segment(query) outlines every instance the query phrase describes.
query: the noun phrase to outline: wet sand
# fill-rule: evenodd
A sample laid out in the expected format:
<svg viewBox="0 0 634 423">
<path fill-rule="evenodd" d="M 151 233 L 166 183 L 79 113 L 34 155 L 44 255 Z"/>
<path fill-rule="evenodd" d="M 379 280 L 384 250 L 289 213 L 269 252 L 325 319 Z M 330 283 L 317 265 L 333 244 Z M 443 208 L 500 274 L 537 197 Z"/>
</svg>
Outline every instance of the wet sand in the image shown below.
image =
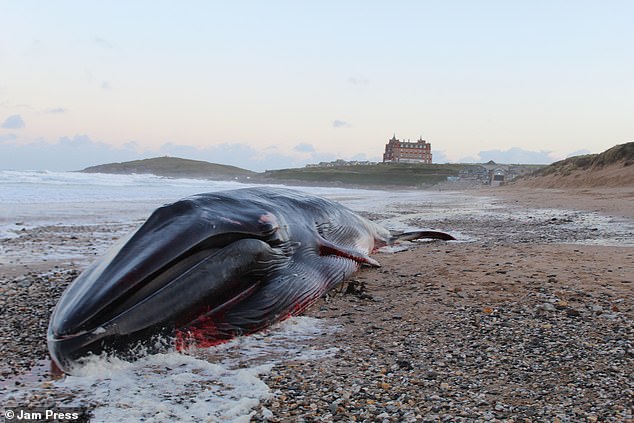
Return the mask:
<svg viewBox="0 0 634 423">
<path fill-rule="evenodd" d="M 375 253 L 383 267 L 376 269 L 363 269 L 340 291 L 317 303 L 308 314 L 342 326 L 342 330 L 321 338 L 301 341 L 323 348 L 340 348 L 337 354 L 317 360 L 283 362 L 263 377 L 274 395 L 257 408 L 252 420 L 297 421 L 633 421 L 634 385 L 634 308 L 634 250 L 631 231 L 619 234 L 621 241 L 629 237 L 629 247 L 602 240 L 608 235 L 584 213 L 552 211 L 559 208 L 593 211 L 616 217 L 628 217 L 622 221 L 632 226 L 634 199 L 631 189 L 589 192 L 540 190 L 512 191 L 507 188 L 478 193 L 515 210 L 529 210 L 528 215 L 512 217 L 450 215 L 435 226 L 462 235 L 466 242 L 435 242 L 411 244 L 409 251 Z M 68 245 L 92 252 L 87 257 L 101 254 L 107 245 L 134 226 L 100 227 L 45 227 L 25 230 L 21 237 L 2 241 L 4 257 L 0 265 L 0 322 L 2 337 L 2 377 L 10 382 L 46 357 L 44 337 L 48 316 L 63 288 L 89 263 L 85 256 L 74 259 L 52 255 L 45 261 L 28 260 L 30 248 L 35 253 Z M 62 401 L 51 391 L 32 399 L 33 403 Z"/>
<path fill-rule="evenodd" d="M 475 194 L 490 196 L 529 208 L 560 208 L 593 211 L 607 215 L 634 219 L 634 187 L 574 188 L 557 189 L 524 187 L 512 185 L 475 190 L 471 191 Z"/>
</svg>

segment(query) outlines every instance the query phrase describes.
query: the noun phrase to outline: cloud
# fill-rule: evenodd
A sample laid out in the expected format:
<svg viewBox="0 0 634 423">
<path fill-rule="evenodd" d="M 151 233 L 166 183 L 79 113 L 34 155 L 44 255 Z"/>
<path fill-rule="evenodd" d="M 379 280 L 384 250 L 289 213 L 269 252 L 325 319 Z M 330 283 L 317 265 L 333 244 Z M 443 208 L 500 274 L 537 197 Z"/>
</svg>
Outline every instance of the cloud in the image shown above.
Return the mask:
<svg viewBox="0 0 634 423">
<path fill-rule="evenodd" d="M 14 134 L 10 133 L 8 134 L 0 134 L 0 143 L 3 143 L 7 141 L 13 141 L 17 139 L 17 136 Z"/>
<path fill-rule="evenodd" d="M 438 150 L 433 150 L 432 153 L 432 162 L 442 164 L 450 162 L 445 152 L 446 151 Z"/>
<path fill-rule="evenodd" d="M 131 150 L 138 151 L 140 150 L 140 146 L 138 142 L 136 141 L 129 141 L 124 144 L 124 148 L 127 149 Z"/>
<path fill-rule="evenodd" d="M 60 171 L 79 170 L 89 166 L 111 162 L 117 162 L 138 159 L 140 154 L 136 151 L 125 148 L 116 147 L 90 139 L 87 135 L 74 135 L 76 136 L 59 138 L 57 142 L 51 143 L 40 140 L 24 143 L 17 143 L 17 136 L 9 139 L 0 138 L 0 169 L 19 169 Z"/>
<path fill-rule="evenodd" d="M 332 123 L 333 128 L 347 128 L 351 127 L 351 124 L 345 121 L 341 120 L 334 120 Z"/>
<path fill-rule="evenodd" d="M 97 45 L 104 48 L 108 48 L 109 49 L 114 48 L 113 44 L 106 40 L 100 37 L 95 36 L 93 39 L 93 42 Z"/>
<path fill-rule="evenodd" d="M 7 117 L 1 127 L 7 129 L 20 129 L 25 127 L 25 123 L 21 116 L 19 115 L 13 115 L 8 117 Z"/>
<path fill-rule="evenodd" d="M 82 169 L 90 166 L 107 163 L 128 161 L 167 155 L 171 156 L 231 165 L 259 172 L 272 169 L 302 167 L 307 164 L 333 160 L 340 157 L 332 153 L 316 151 L 310 144 L 301 143 L 288 153 L 277 146 L 269 146 L 258 149 L 242 143 L 228 143 L 203 147 L 177 144 L 168 142 L 157 148 L 144 150 L 136 141 L 130 141 L 119 147 L 94 140 L 86 135 L 80 135 L 61 137 L 55 143 L 38 140 L 28 142 L 22 141 L 14 134 L 0 135 L 0 169 L 65 171 Z"/>
<path fill-rule="evenodd" d="M 46 51 L 46 45 L 41 40 L 37 39 L 32 41 L 31 45 L 31 49 L 35 54 L 41 53 Z"/>
<path fill-rule="evenodd" d="M 315 148 L 310 144 L 306 143 L 300 143 L 293 148 L 294 151 L 304 153 L 310 153 L 315 152 Z"/>
<path fill-rule="evenodd" d="M 471 156 L 464 156 L 466 157 L 461 157 L 458 161 L 454 161 L 447 159 L 447 161 L 445 162 L 454 163 L 480 163 L 483 161 L 479 158 L 481 157 Z M 433 162 L 436 163 L 442 163 L 439 158 L 436 157 L 436 153 L 434 151 L 433 153 Z"/>
<path fill-rule="evenodd" d="M 574 151 L 566 155 L 566 158 L 583 155 L 591 154 L 592 152 L 589 150 L 585 149 L 581 149 L 581 150 Z"/>
<path fill-rule="evenodd" d="M 258 160 L 261 155 L 259 151 L 246 144 L 237 143 L 233 144 L 226 143 L 207 147 L 200 147 L 188 145 L 182 145 L 171 143 L 165 143 L 159 148 L 159 153 L 177 157 L 208 161 L 215 163 L 234 165 L 240 167 L 244 167 L 244 164 L 251 163 Z M 244 168 L 250 169 L 248 166 Z"/>
<path fill-rule="evenodd" d="M 171 143 L 165 143 L 159 150 L 160 154 L 205 161 L 216 163 L 231 165 L 258 172 L 267 170 L 285 168 L 302 167 L 306 164 L 321 161 L 332 156 L 310 151 L 307 156 L 304 151 L 299 155 L 287 154 L 275 146 L 270 146 L 260 150 L 243 143 L 227 143 L 205 147 L 200 147 L 184 145 L 178 145 Z"/>
<path fill-rule="evenodd" d="M 113 88 L 111 82 L 103 78 L 99 75 L 95 75 L 93 71 L 89 69 L 84 69 L 84 79 L 89 83 L 98 85 L 101 89 L 106 90 L 110 90 Z"/>
<path fill-rule="evenodd" d="M 354 76 L 356 77 L 352 77 L 348 78 L 347 82 L 353 85 L 357 85 L 366 86 L 370 84 L 369 80 L 363 77 L 359 76 Z"/>
<path fill-rule="evenodd" d="M 365 153 L 357 153 L 346 160 L 355 161 L 362 161 L 381 162 L 382 160 L 382 154 L 381 156 L 377 155 L 369 155 Z"/>
<path fill-rule="evenodd" d="M 517 147 L 514 147 L 507 150 L 492 150 L 482 151 L 478 152 L 479 160 L 476 161 L 483 163 L 492 160 L 497 163 L 510 164 L 549 164 L 553 162 L 550 151 L 531 151 L 522 149 Z M 461 162 L 470 162 L 465 160 L 471 158 L 461 159 Z"/>
</svg>

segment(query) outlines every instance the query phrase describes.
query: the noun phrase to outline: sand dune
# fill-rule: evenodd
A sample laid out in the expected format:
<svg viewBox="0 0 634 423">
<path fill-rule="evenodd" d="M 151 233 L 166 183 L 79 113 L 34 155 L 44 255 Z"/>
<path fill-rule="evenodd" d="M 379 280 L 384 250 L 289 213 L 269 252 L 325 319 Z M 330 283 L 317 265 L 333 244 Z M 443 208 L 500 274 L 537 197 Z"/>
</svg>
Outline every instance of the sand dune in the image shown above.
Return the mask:
<svg viewBox="0 0 634 423">
<path fill-rule="evenodd" d="M 616 187 L 634 187 L 634 141 L 616 146 L 598 154 L 572 157 L 555 163 L 532 174 L 511 183 L 511 185 L 521 187 L 544 188 Z"/>
</svg>

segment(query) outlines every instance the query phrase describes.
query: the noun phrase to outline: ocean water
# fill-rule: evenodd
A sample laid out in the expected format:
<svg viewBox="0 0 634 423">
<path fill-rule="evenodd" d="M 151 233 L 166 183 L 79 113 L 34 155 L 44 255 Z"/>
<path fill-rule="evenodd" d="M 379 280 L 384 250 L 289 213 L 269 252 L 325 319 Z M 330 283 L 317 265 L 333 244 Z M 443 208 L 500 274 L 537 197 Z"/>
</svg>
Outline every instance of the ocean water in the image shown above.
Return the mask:
<svg viewBox="0 0 634 423">
<path fill-rule="evenodd" d="M 118 175 L 41 171 L 0 171 L 0 237 L 11 236 L 16 224 L 27 227 L 56 224 L 104 224 L 134 221 L 146 217 L 153 210 L 163 204 L 190 195 L 202 192 L 224 190 L 238 187 L 243 185 L 230 182 L 219 182 L 189 179 L 172 179 L 149 175 Z"/>
<path fill-rule="evenodd" d="M 93 174 L 74 172 L 30 171 L 0 171 L 0 239 L 17 235 L 22 228 L 49 225 L 98 225 L 134 222 L 144 220 L 156 208 L 189 195 L 247 187 L 257 185 L 226 181 L 212 181 L 195 179 L 167 178 L 148 174 L 132 175 Z M 400 213 L 395 212 L 403 203 L 423 207 L 442 204 L 451 205 L 480 203 L 476 198 L 467 199 L 447 193 L 412 191 L 384 191 L 336 188 L 302 187 L 302 190 L 341 202 L 354 210 L 380 214 L 381 218 L 393 217 Z M 396 219 L 392 224 L 400 229 L 407 226 Z"/>
<path fill-rule="evenodd" d="M 248 421 L 264 400 L 273 394 L 260 377 L 276 365 L 291 360 L 313 360 L 336 354 L 336 350 L 311 349 L 305 341 L 339 329 L 331 322 L 301 317 L 285 321 L 265 332 L 187 354 L 173 352 L 150 356 L 131 363 L 107 357 L 94 357 L 74 376 L 43 384 L 33 382 L 0 394 L 0 399 L 20 400 L 43 390 L 54 390 L 62 397 L 70 398 L 68 405 L 87 406 L 95 413 L 96 421 Z M 623 221 L 589 212 L 550 209 L 528 210 L 460 192 L 403 190 L 388 191 L 334 188 L 303 187 L 298 189 L 333 199 L 393 230 L 434 229 L 450 232 L 462 242 L 490 241 L 515 236 L 520 241 L 543 238 L 543 234 L 550 234 L 552 241 L 633 246 L 633 221 Z M 166 178 L 150 175 L 116 175 L 39 171 L 0 171 L 0 255 L 7 255 L 2 242 L 19 237 L 23 229 L 52 225 L 61 226 L 84 225 L 97 229 L 110 225 L 127 230 L 141 223 L 159 206 L 193 194 L 254 186 L 235 182 Z M 71 245 L 55 254 L 92 259 L 91 254 Z M 38 254 L 19 250 L 13 243 L 11 254 Z M 102 249 L 112 240 L 108 236 Z"/>
</svg>

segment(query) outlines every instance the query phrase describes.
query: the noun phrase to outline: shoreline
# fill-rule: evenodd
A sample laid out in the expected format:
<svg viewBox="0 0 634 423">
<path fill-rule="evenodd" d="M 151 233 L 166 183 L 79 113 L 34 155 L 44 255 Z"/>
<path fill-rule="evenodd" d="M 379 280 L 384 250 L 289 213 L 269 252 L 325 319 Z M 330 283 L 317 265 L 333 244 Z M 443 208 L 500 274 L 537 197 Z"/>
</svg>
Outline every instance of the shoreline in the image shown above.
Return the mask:
<svg viewBox="0 0 634 423">
<path fill-rule="evenodd" d="M 578 241 L 608 236 L 584 221 L 586 214 L 576 210 L 626 217 L 631 224 L 634 199 L 631 189 L 593 190 L 580 196 L 576 190 L 528 190 L 520 192 L 510 187 L 468 190 L 463 193 L 488 198 L 495 204 L 513 210 L 543 210 L 543 214 L 529 213 L 521 219 L 485 213 L 479 217 L 458 215 L 441 217 L 436 226 L 466 235 L 464 241 L 415 243 L 409 250 L 397 253 L 379 252 L 372 255 L 384 266 L 378 269 L 363 269 L 348 282 L 348 294 L 335 293 L 311 308 L 306 314 L 343 327 L 339 332 L 303 341 L 306 348 L 340 348 L 334 356 L 299 362 L 284 362 L 262 376 L 273 395 L 255 408 L 254 420 L 284 421 L 302 419 L 328 421 L 357 419 L 399 421 L 463 421 L 520 418 L 532 420 L 591 421 L 632 421 L 634 395 L 630 377 L 633 352 L 634 246 L 591 245 Z M 132 227 L 132 223 L 113 227 L 45 227 L 28 229 L 18 239 L 2 240 L 3 252 L 9 247 L 28 255 L 69 245 L 88 252 L 83 259 L 52 258 L 47 261 L 28 260 L 1 264 L 0 299 L 3 367 L 1 376 L 11 385 L 18 373 L 46 386 L 51 375 L 28 373 L 46 357 L 45 333 L 50 311 L 64 287 L 114 240 Z M 30 394 L 31 404 L 61 404 L 63 399 L 51 387 Z M 565 205 L 566 214 L 550 214 L 558 205 Z M 6 394 L 21 387 L 3 388 Z M 569 228 L 571 220 L 582 226 Z M 426 223 L 415 218 L 411 225 Z"/>
<path fill-rule="evenodd" d="M 481 188 L 466 192 L 472 194 L 490 196 L 512 204 L 519 204 L 524 207 L 537 208 L 568 209 L 590 211 L 609 216 L 634 219 L 634 187 L 598 188 L 581 187 L 577 188 L 533 188 L 518 186 L 511 184 L 506 186 Z"/>
</svg>

